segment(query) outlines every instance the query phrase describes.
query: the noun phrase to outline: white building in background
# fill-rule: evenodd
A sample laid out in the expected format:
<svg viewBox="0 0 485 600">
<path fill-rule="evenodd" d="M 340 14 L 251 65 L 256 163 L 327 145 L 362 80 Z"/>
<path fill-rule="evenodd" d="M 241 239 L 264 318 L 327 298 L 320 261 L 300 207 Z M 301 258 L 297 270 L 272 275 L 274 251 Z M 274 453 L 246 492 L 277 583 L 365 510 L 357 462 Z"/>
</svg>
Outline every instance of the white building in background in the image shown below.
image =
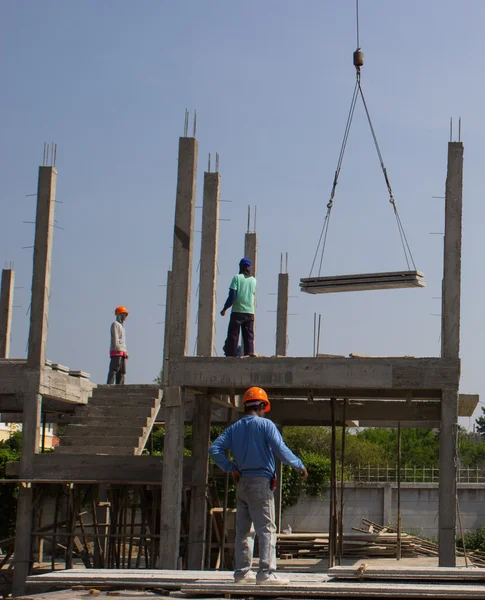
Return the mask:
<svg viewBox="0 0 485 600">
<path fill-rule="evenodd" d="M 0 442 L 9 439 L 14 432 L 22 430 L 22 425 L 19 423 L 0 423 Z M 54 428 L 52 424 L 46 424 L 45 429 L 45 449 L 49 449 L 57 445 L 58 441 L 57 437 L 54 434 Z M 40 442 L 42 442 L 42 425 L 40 428 Z"/>
</svg>

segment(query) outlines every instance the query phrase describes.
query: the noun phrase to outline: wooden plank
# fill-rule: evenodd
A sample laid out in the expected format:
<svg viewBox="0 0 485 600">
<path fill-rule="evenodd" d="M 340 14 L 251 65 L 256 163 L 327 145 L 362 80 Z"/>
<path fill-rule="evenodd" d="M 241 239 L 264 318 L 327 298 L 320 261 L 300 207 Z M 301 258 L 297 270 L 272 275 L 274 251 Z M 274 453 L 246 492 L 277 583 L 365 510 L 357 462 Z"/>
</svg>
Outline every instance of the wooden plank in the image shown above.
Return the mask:
<svg viewBox="0 0 485 600">
<path fill-rule="evenodd" d="M 181 585 L 180 591 L 187 595 L 198 594 L 217 595 L 228 594 L 242 596 L 305 597 L 384 598 L 394 597 L 399 598 L 451 598 L 455 599 L 466 598 L 485 599 L 485 586 L 481 585 L 446 584 L 404 583 L 387 582 L 385 583 L 353 582 L 302 583 L 291 584 L 283 586 L 239 585 L 211 582 L 209 583 L 187 584 Z M 291 578 L 293 574 L 288 574 Z"/>
<path fill-rule="evenodd" d="M 378 567 L 366 566 L 364 570 L 357 566 L 337 566 L 328 570 L 329 575 L 336 578 L 345 579 L 361 579 L 376 580 L 380 579 L 391 580 L 403 580 L 410 579 L 423 581 L 427 580 L 440 581 L 485 581 L 485 569 L 472 569 L 464 567 L 445 567 L 413 566 L 389 566 L 383 565 Z"/>
</svg>

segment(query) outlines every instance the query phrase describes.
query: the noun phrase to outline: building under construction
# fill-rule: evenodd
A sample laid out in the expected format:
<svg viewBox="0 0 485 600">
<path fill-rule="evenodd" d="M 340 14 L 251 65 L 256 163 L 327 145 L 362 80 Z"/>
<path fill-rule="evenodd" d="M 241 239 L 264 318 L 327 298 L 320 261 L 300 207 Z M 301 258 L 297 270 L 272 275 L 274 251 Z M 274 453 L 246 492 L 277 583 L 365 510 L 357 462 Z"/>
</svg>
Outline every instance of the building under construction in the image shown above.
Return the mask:
<svg viewBox="0 0 485 600">
<path fill-rule="evenodd" d="M 269 417 L 278 425 L 307 425 L 344 426 L 350 421 L 405 427 L 421 426 L 440 427 L 439 566 L 455 568 L 458 416 L 471 416 L 479 398 L 460 394 L 460 305 L 463 143 L 449 142 L 446 184 L 442 324 L 442 354 L 438 357 L 287 357 L 288 272 L 279 273 L 275 356 L 250 359 L 213 357 L 221 173 L 204 172 L 202 231 L 196 357 L 188 355 L 198 145 L 196 138 L 187 136 L 188 121 L 179 143 L 172 268 L 168 273 L 162 385 L 96 386 L 85 372 L 50 363 L 46 353 L 57 172 L 54 152 L 46 153 L 39 169 L 28 355 L 26 359 L 9 357 L 14 276 L 12 269 L 3 270 L 0 311 L 0 411 L 4 422 L 22 422 L 23 451 L 20 463 L 9 463 L 6 485 L 19 484 L 15 539 L 1 541 L 4 557 L 0 570 L 5 582 L 13 575 L 13 594 L 25 594 L 26 582 L 53 583 L 48 575 L 30 576 L 34 559 L 49 553 L 52 569 L 71 568 L 75 557 L 81 558 L 93 582 L 103 569 L 120 569 L 115 579 L 127 587 L 148 578 L 179 586 L 198 578 L 191 572 L 210 568 L 231 566 L 224 554 L 231 552 L 226 542 L 227 490 L 222 501 L 209 483 L 208 447 L 211 423 L 232 423 L 240 412 L 239 396 L 252 385 L 262 386 L 275 401 Z M 333 567 L 344 511 L 337 511 L 336 444 L 332 448 L 331 504 L 329 530 L 329 566 Z M 42 453 L 41 435 L 46 423 L 62 424 L 66 431 L 54 452 Z M 163 458 L 146 453 L 154 423 L 165 424 Z M 246 232 L 243 252 L 257 265 L 257 232 Z M 184 424 L 193 424 L 192 456 L 183 458 Z M 59 584 L 70 585 L 84 573 L 78 569 L 52 575 Z M 281 476 L 276 494 L 281 507 Z M 185 577 L 172 571 L 188 568 Z M 305 578 L 295 577 L 304 586 Z"/>
</svg>

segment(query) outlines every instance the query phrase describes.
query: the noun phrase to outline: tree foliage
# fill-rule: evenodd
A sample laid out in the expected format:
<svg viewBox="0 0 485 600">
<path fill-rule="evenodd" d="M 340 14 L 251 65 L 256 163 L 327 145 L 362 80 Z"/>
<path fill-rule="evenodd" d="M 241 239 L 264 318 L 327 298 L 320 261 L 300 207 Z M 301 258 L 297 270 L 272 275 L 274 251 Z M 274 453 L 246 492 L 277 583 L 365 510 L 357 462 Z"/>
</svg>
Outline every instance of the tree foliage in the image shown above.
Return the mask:
<svg viewBox="0 0 485 600">
<path fill-rule="evenodd" d="M 18 491 L 18 486 L 11 484 L 0 485 L 0 507 L 1 511 L 0 526 L 0 540 L 14 535 L 15 530 L 16 510 L 16 506 Z M 16 432 L 8 440 L 0 441 L 0 478 L 5 478 L 6 474 L 6 463 L 9 461 L 16 461 L 20 459 L 22 438 L 20 432 Z"/>
</svg>

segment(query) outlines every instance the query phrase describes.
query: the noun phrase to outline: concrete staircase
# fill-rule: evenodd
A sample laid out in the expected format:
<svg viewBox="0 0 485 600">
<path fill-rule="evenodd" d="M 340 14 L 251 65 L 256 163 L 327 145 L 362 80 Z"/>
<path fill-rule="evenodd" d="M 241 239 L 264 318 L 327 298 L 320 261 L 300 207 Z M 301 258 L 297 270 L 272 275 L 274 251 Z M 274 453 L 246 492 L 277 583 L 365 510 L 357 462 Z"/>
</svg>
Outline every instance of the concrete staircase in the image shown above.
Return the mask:
<svg viewBox="0 0 485 600">
<path fill-rule="evenodd" d="M 75 454 L 138 455 L 142 453 L 160 408 L 162 392 L 157 385 L 99 385 L 94 389 L 87 405 L 76 407 L 74 414 L 64 419 L 66 430 L 55 452 L 59 454 Z"/>
</svg>

